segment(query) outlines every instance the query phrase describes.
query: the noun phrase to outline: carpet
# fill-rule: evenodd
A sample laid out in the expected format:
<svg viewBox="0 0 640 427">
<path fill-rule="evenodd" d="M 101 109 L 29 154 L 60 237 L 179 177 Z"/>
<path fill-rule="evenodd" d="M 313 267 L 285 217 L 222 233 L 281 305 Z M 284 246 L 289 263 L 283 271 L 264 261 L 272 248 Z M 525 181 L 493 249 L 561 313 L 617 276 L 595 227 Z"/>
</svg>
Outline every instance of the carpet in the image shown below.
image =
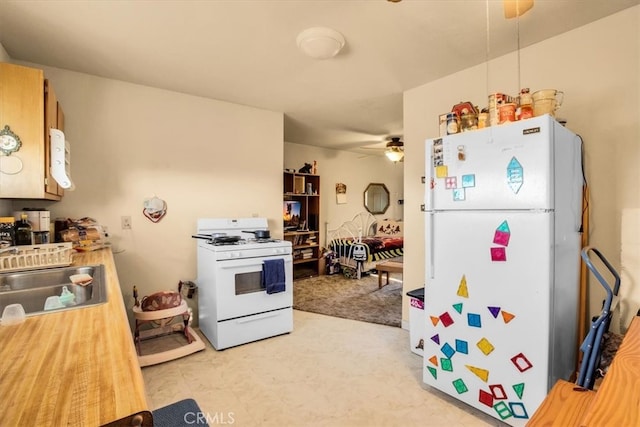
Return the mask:
<svg viewBox="0 0 640 427">
<path fill-rule="evenodd" d="M 349 319 L 392 326 L 400 327 L 402 318 L 402 282 L 393 281 L 379 289 L 377 276 L 370 275 L 357 279 L 349 279 L 340 274 L 326 275 L 294 281 L 293 289 L 294 309 Z"/>
<path fill-rule="evenodd" d="M 203 427 L 208 426 L 206 419 L 206 415 L 201 410 L 195 400 L 191 399 L 185 399 L 152 411 L 153 417 L 154 427 L 171 427 L 190 426 Z"/>
</svg>

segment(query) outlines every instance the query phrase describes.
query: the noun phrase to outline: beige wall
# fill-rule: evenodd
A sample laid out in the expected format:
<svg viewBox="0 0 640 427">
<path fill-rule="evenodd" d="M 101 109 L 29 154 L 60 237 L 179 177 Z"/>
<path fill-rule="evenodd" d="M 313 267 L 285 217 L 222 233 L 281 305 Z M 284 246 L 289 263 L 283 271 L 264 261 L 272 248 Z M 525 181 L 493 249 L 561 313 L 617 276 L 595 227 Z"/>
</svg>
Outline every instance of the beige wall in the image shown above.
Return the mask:
<svg viewBox="0 0 640 427">
<path fill-rule="evenodd" d="M 10 57 L 2 45 L 1 43 L 0 45 L 0 62 L 10 62 Z"/>
<path fill-rule="evenodd" d="M 0 199 L 0 216 L 7 215 L 11 214 L 11 201 L 7 200 Z M 0 43 L 0 62 L 12 62 L 10 57 L 2 45 Z"/>
<path fill-rule="evenodd" d="M 137 286 L 142 296 L 160 290 L 175 289 L 179 280 L 196 280 L 196 260 L 195 241 L 190 237 L 196 230 L 196 220 L 200 217 L 239 217 L 262 216 L 268 218 L 270 227 L 276 236 L 282 233 L 281 209 L 283 157 L 283 114 L 278 113 L 42 66 L 53 85 L 66 114 L 66 135 L 71 144 L 71 173 L 78 189 L 67 193 L 62 201 L 55 203 L 33 202 L 51 209 L 52 217 L 91 217 L 108 227 L 125 302 L 130 303 L 133 284 Z M 166 217 L 156 224 L 142 215 L 143 200 L 155 195 L 165 200 L 168 206 Z M 132 230 L 121 230 L 122 215 L 132 216 Z M 14 208 L 28 206 L 28 201 L 16 201 Z"/>
<path fill-rule="evenodd" d="M 384 218 L 403 219 L 403 206 L 398 204 L 398 200 L 403 198 L 403 162 L 394 163 L 380 155 L 367 155 L 292 143 L 285 143 L 284 150 L 284 168 L 299 170 L 305 162 L 310 163 L 317 160 L 317 167 L 321 180 L 321 224 L 323 228 L 321 232 L 321 245 L 325 244 L 325 234 L 327 229 L 332 230 L 337 228 L 344 222 L 350 220 L 357 214 L 366 210 L 363 204 L 363 193 L 369 183 L 385 183 L 390 193 L 390 205 L 386 213 L 375 217 Z M 343 183 L 347 185 L 347 204 L 336 204 L 335 183 Z"/>
<path fill-rule="evenodd" d="M 524 49 L 521 53 L 521 86 L 533 89 L 556 88 L 565 92 L 565 100 L 557 115 L 568 120 L 567 127 L 584 138 L 587 179 L 591 189 L 590 212 L 590 243 L 600 249 L 616 268 L 620 267 L 621 237 L 621 220 L 623 209 L 640 207 L 639 177 L 640 151 L 640 5 Z M 405 166 L 406 228 L 412 231 L 405 236 L 405 287 L 424 280 L 424 224 L 420 206 L 423 202 L 424 185 L 420 184 L 420 177 L 424 175 L 424 139 L 438 136 L 438 115 L 449 110 L 455 103 L 468 100 L 482 106 L 486 105 L 487 94 L 494 92 L 518 93 L 517 54 L 511 54 L 492 61 L 460 72 L 405 92 L 404 103 Z M 589 316 L 598 313 L 604 293 L 593 279 L 590 284 Z M 636 311 L 640 304 L 640 298 L 626 296 L 639 292 L 623 282 L 622 295 L 637 299 L 633 304 Z M 407 317 L 407 304 L 405 300 L 403 318 Z M 623 316 L 628 319 L 634 312 L 627 311 Z"/>
</svg>

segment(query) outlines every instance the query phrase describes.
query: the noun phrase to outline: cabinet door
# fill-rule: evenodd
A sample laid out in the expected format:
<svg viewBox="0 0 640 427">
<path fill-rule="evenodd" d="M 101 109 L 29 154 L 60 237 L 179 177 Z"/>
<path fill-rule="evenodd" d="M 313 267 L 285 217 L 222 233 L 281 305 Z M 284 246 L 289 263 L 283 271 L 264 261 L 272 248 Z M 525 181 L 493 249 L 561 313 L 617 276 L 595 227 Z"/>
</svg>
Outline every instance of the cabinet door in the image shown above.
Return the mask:
<svg viewBox="0 0 640 427">
<path fill-rule="evenodd" d="M 44 93 L 43 89 L 44 81 L 43 71 L 36 69 L 5 63 L 0 63 L 0 126 L 8 125 L 12 131 L 20 137 L 22 144 L 21 148 L 10 156 L 15 156 L 16 162 L 21 163 L 22 169 L 15 174 L 0 173 L 0 198 L 26 198 L 41 199 L 44 195 Z"/>
</svg>

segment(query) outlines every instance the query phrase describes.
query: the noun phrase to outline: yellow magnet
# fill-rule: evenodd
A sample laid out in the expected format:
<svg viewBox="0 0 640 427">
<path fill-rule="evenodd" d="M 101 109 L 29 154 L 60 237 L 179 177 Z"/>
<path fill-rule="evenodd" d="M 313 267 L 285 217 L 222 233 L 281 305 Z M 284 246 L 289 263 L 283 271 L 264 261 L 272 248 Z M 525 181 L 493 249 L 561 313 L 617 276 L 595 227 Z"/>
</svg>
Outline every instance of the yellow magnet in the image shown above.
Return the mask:
<svg viewBox="0 0 640 427">
<path fill-rule="evenodd" d="M 439 178 L 444 178 L 448 176 L 448 168 L 446 165 L 442 165 L 440 166 L 436 166 L 436 177 Z"/>
</svg>

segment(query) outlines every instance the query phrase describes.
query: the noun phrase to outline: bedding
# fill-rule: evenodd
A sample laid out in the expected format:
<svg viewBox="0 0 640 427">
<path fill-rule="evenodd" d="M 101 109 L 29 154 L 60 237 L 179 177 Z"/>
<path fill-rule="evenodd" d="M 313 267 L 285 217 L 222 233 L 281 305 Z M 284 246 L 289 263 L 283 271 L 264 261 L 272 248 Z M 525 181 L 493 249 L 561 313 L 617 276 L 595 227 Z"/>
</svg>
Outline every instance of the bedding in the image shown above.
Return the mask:
<svg viewBox="0 0 640 427">
<path fill-rule="evenodd" d="M 355 276 L 359 278 L 361 273 L 375 269 L 375 265 L 380 261 L 387 259 L 403 256 L 403 233 L 402 222 L 398 221 L 385 219 L 379 221 L 368 212 L 358 214 L 350 221 L 345 222 L 337 229 L 332 231 L 328 241 L 328 246 L 337 256 L 342 270 L 346 274 L 355 272 Z M 356 259 L 363 260 L 359 263 Z"/>
</svg>

